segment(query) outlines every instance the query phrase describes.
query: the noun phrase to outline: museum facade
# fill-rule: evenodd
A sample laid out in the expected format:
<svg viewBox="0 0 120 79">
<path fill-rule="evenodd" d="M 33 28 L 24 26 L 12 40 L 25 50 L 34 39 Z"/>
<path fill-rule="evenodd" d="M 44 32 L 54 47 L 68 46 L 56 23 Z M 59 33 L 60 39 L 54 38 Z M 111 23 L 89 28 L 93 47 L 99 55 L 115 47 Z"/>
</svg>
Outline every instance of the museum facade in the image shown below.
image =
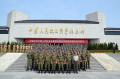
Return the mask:
<svg viewBox="0 0 120 79">
<path fill-rule="evenodd" d="M 102 43 L 107 42 L 105 43 L 112 42 L 117 43 L 120 50 L 120 28 L 112 28 L 107 26 L 106 24 L 106 20 L 105 16 L 101 12 L 97 12 L 91 13 L 87 15 L 86 16 L 86 20 L 29 20 L 28 16 L 20 12 L 14 11 L 13 11 L 8 14 L 7 25 L 7 26 L 0 27 L 0 42 L 11 42 L 16 41 L 23 42 L 29 44 L 37 43 L 35 44 L 42 43 L 54 43 L 71 44 L 80 44 L 97 43 Z"/>
</svg>

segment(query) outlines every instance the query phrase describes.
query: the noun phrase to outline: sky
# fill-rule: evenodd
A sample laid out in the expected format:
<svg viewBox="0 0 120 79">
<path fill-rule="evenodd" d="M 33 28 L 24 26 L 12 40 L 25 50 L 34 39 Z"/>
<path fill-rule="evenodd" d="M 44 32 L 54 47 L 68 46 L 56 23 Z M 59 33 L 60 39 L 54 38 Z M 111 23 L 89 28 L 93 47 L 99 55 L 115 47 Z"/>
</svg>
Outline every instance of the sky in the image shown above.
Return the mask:
<svg viewBox="0 0 120 79">
<path fill-rule="evenodd" d="M 46 20 L 55 19 L 59 20 L 57 19 L 63 20 L 61 19 L 68 20 L 83 20 L 85 19 L 85 15 L 93 12 L 98 11 L 102 12 L 106 16 L 107 26 L 110 27 L 116 27 L 120 28 L 120 0 L 0 0 L 0 26 L 6 25 L 7 23 L 7 15 L 10 11 L 14 10 L 22 12 L 28 15 L 30 19 L 48 19 Z"/>
</svg>

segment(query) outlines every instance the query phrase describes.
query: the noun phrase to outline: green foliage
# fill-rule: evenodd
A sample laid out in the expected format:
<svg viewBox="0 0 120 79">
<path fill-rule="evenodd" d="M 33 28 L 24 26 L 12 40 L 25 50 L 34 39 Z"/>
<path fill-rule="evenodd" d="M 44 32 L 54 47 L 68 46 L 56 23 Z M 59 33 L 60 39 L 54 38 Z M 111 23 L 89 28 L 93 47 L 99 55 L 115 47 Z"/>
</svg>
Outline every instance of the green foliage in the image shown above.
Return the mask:
<svg viewBox="0 0 120 79">
<path fill-rule="evenodd" d="M 88 46 L 88 50 L 112 50 L 113 48 L 113 43 L 111 42 L 109 43 L 99 43 L 89 44 Z M 118 50 L 118 46 L 116 42 L 116 46 L 115 49 Z"/>
<path fill-rule="evenodd" d="M 22 45 L 24 43 L 20 42 L 1 42 L 0 44 L 4 44 L 11 45 Z"/>
</svg>

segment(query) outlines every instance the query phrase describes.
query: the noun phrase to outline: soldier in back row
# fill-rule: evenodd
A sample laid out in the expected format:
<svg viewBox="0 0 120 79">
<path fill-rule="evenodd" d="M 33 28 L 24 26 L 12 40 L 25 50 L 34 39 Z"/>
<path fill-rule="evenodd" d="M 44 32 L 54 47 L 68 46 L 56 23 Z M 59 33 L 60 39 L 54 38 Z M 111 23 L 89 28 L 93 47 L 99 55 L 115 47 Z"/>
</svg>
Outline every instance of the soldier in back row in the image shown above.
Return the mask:
<svg viewBox="0 0 120 79">
<path fill-rule="evenodd" d="M 28 63 L 28 67 L 31 67 L 33 71 L 34 70 L 40 72 L 53 72 L 57 71 L 62 72 L 68 71 L 67 72 L 75 71 L 76 72 L 79 70 L 85 70 L 89 68 L 90 68 L 90 55 L 88 51 L 86 50 L 85 49 L 83 53 L 83 48 L 82 50 L 81 46 L 68 46 L 70 45 L 62 46 L 48 45 L 42 44 L 44 45 L 39 45 L 35 46 L 40 48 L 38 48 L 33 52 L 32 53 L 33 56 L 31 61 L 33 61 L 31 62 L 35 64 L 32 64 L 32 65 Z M 34 49 L 34 46 L 33 47 Z M 41 51 L 38 51 L 39 50 Z"/>
</svg>

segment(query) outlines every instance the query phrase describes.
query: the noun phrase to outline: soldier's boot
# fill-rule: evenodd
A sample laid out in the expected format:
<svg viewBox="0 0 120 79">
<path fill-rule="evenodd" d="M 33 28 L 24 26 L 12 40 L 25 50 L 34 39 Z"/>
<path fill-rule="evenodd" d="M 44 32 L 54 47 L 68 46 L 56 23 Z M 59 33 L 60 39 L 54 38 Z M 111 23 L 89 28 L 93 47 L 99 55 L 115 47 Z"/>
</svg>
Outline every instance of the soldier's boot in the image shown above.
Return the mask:
<svg viewBox="0 0 120 79">
<path fill-rule="evenodd" d="M 85 60 L 85 69 L 87 69 L 87 64 Z"/>
<path fill-rule="evenodd" d="M 45 63 L 45 70 L 44 68 L 45 72 L 46 73 L 48 69 L 48 65 L 49 64 Z"/>
<path fill-rule="evenodd" d="M 88 69 L 90 69 L 90 61 L 88 61 Z"/>
<path fill-rule="evenodd" d="M 76 62 L 76 73 L 78 73 L 78 64 Z"/>
<path fill-rule="evenodd" d="M 58 64 L 58 73 L 60 73 L 61 69 L 61 64 Z"/>
<path fill-rule="evenodd" d="M 69 73 L 71 73 L 71 64 L 69 64 Z"/>
<path fill-rule="evenodd" d="M 54 64 L 51 64 L 51 72 L 54 73 Z"/>
<path fill-rule="evenodd" d="M 64 64 L 62 64 L 61 67 L 61 72 L 64 73 Z"/>
<path fill-rule="evenodd" d="M 41 64 L 41 73 L 43 73 L 43 64 Z"/>
<path fill-rule="evenodd" d="M 69 64 L 66 64 L 66 71 L 68 74 L 69 70 Z"/>
<path fill-rule="evenodd" d="M 57 72 L 56 71 L 56 64 L 53 64 L 53 73 Z"/>
<path fill-rule="evenodd" d="M 28 65 L 26 68 L 26 71 L 30 70 L 29 69 Z"/>
<path fill-rule="evenodd" d="M 50 73 L 51 72 L 50 67 L 50 62 L 48 65 L 48 72 Z"/>
<path fill-rule="evenodd" d="M 85 72 L 86 70 L 86 65 L 84 60 L 83 69 Z"/>
<path fill-rule="evenodd" d="M 41 64 L 38 64 L 38 73 L 40 73 L 41 69 Z"/>
</svg>

